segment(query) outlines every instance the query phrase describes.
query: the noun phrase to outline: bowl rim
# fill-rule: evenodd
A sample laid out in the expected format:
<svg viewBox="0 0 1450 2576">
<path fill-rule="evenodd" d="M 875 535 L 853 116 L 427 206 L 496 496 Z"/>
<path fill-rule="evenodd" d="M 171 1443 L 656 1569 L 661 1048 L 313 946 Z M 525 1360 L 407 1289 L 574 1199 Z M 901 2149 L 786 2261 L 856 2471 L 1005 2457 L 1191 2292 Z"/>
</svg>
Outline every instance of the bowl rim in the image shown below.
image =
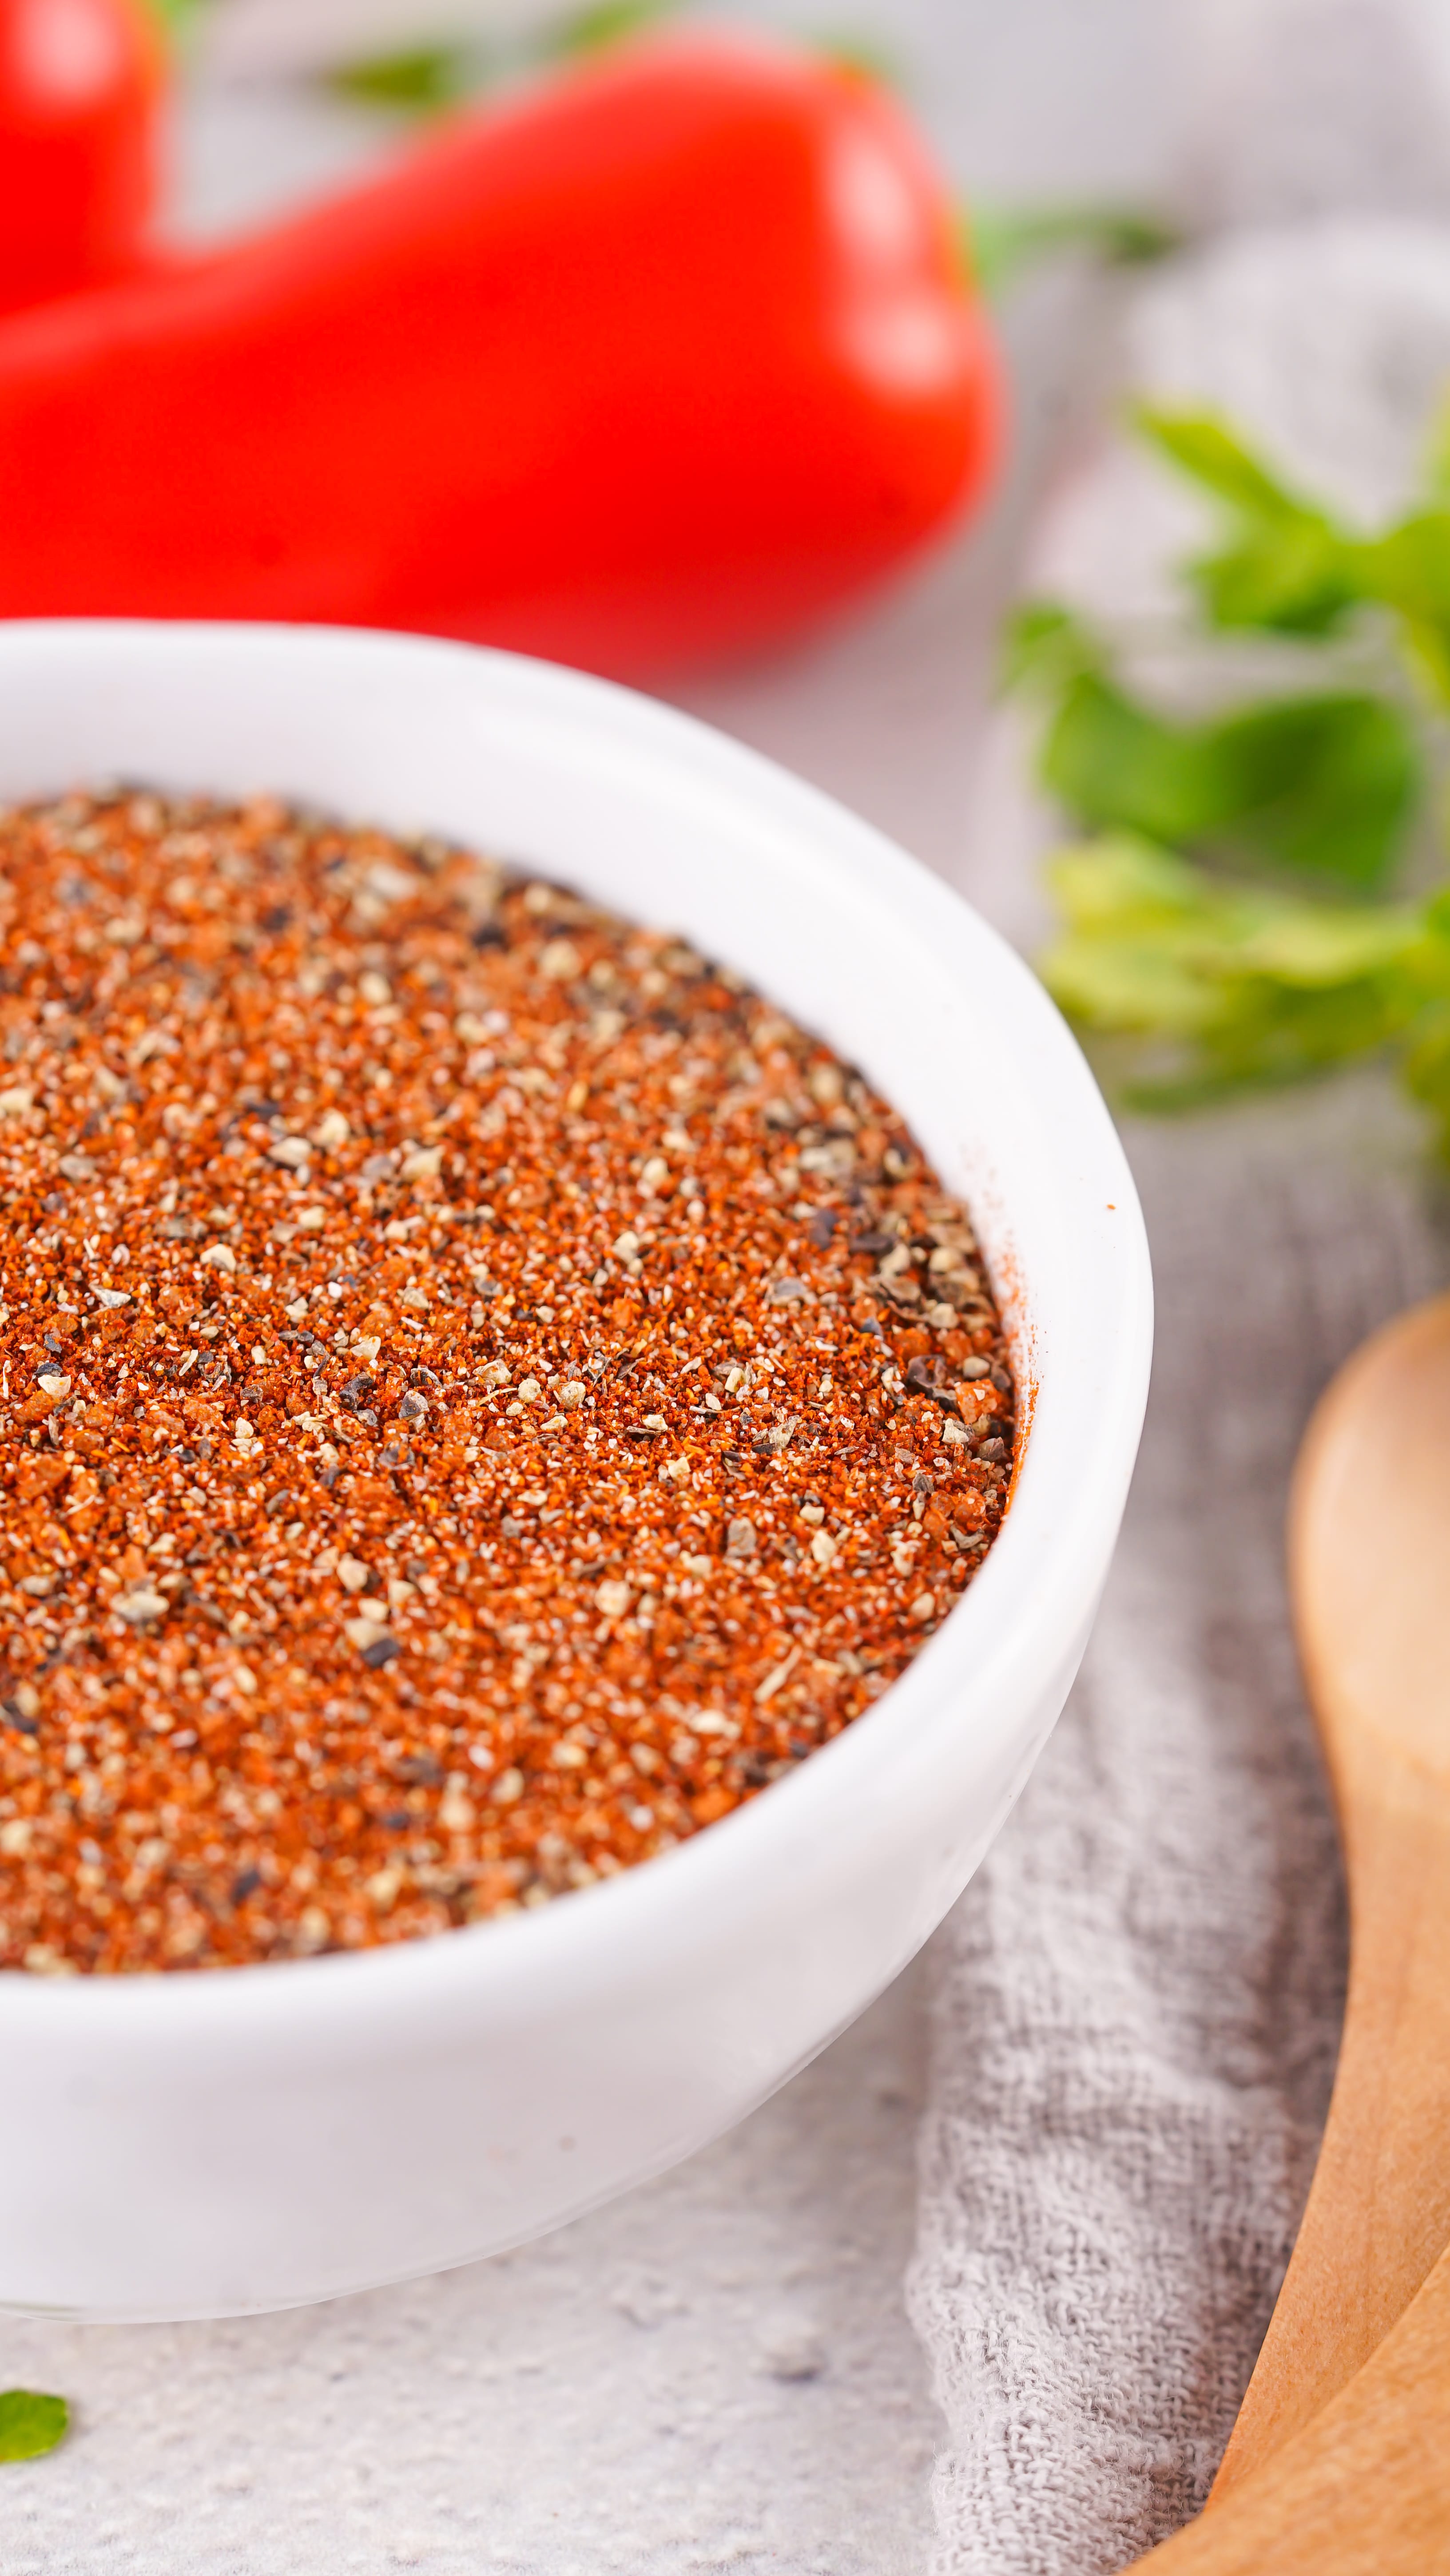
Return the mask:
<svg viewBox="0 0 1450 2576">
<path fill-rule="evenodd" d="M 0 1970 L 0 2034 L 35 2041 L 49 2024 L 68 2038 L 181 2042 L 255 2034 L 305 2051 L 309 2029 L 450 2012 L 484 1992 L 495 2017 L 525 2017 L 557 1985 L 613 1987 L 621 1960 L 718 1920 L 787 1860 L 799 1878 L 803 1852 L 858 1815 L 883 1767 L 932 1759 L 958 1683 L 988 1729 L 994 1710 L 1022 1702 L 1025 1674 L 1061 1665 L 1063 1635 L 1085 1636 L 1103 1580 L 1103 1522 L 1116 1526 L 1138 1444 L 1151 1364 L 1153 1294 L 1145 1226 L 1123 1147 L 1087 1062 L 1055 1005 L 1017 952 L 960 895 L 882 832 L 773 760 L 665 702 L 583 672 L 491 648 L 365 629 L 106 619 L 53 619 L 0 624 L 0 692 L 16 664 L 66 663 L 96 648 L 158 654 L 288 657 L 296 662 L 396 657 L 399 669 L 467 663 L 494 696 L 611 735 L 634 750 L 713 780 L 846 868 L 930 938 L 966 931 L 1021 1013 L 1029 1052 L 1117 1224 L 1099 1235 L 1104 1325 L 1097 1438 L 1080 1460 L 1081 1480 L 1064 1507 L 1033 1473 L 1033 1422 L 1018 1457 L 1008 1515 L 980 1570 L 946 1619 L 880 1700 L 771 1788 L 664 1853 L 537 1909 L 369 1949 L 187 1972 L 150 1970 L 103 1976 Z M 1029 1559 L 1047 1546 L 1052 1576 L 1051 1616 L 1029 1621 Z"/>
</svg>

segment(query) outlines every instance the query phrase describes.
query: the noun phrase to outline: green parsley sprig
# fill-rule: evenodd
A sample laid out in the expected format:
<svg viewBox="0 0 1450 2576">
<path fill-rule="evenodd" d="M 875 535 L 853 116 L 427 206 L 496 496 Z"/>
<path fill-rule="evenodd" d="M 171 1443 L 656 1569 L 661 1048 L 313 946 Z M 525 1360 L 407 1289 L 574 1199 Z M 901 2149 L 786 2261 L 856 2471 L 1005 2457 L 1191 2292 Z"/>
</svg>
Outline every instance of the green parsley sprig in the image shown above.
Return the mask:
<svg viewBox="0 0 1450 2576">
<path fill-rule="evenodd" d="M 1283 660 L 1275 685 L 1198 721 L 1163 710 L 1126 682 L 1121 648 L 1058 602 L 1033 600 L 1017 611 L 1006 636 L 1005 679 L 1035 697 L 1043 717 L 1036 762 L 1040 781 L 1086 838 L 1058 854 L 1048 869 L 1063 928 L 1041 963 L 1049 987 L 1080 1025 L 1124 1040 L 1126 1098 L 1148 1108 L 1184 1107 L 1251 1086 L 1297 1080 L 1370 1053 L 1392 1051 L 1410 1091 L 1428 1107 L 1450 1155 L 1450 882 L 1406 892 L 1407 856 L 1430 840 L 1442 871 L 1448 856 L 1439 788 L 1450 744 L 1450 435 L 1437 438 L 1422 498 L 1388 528 L 1366 535 L 1281 480 L 1221 419 L 1141 408 L 1138 433 L 1213 499 L 1224 520 L 1218 543 L 1187 566 L 1183 634 L 1197 652 L 1253 634 Z"/>
</svg>

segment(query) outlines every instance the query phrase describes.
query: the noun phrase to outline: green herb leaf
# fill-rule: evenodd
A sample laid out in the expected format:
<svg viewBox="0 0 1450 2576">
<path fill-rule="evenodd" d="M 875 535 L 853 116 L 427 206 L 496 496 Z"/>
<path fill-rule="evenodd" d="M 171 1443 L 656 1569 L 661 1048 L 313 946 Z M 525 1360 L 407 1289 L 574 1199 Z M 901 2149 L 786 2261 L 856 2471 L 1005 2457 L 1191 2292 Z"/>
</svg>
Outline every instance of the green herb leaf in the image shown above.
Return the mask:
<svg viewBox="0 0 1450 2576">
<path fill-rule="evenodd" d="M 1104 649 L 1071 614 L 1042 601 L 1020 612 L 1007 631 L 1008 675 L 1043 688 L 1058 701 L 1038 755 L 1041 781 L 1080 825 L 1126 831 L 1180 848 L 1209 850 L 1314 877 L 1345 890 L 1374 891 L 1385 883 L 1400 852 L 1422 791 L 1420 757 L 1409 723 L 1397 706 L 1371 695 L 1345 692 L 1279 698 L 1197 726 L 1167 718 L 1131 698 L 1106 674 Z"/>
<path fill-rule="evenodd" d="M 1415 668 L 1436 699 L 1450 705 L 1450 508 L 1415 512 L 1377 539 L 1355 548 L 1355 567 L 1367 597 L 1389 608 L 1402 622 L 1402 640 Z"/>
<path fill-rule="evenodd" d="M 1259 630 L 1311 639 L 1336 634 L 1359 601 L 1352 556 L 1343 541 L 1325 524 L 1308 519 L 1251 523 L 1232 542 L 1193 561 L 1186 569 L 1210 625 L 1226 630 Z"/>
<path fill-rule="evenodd" d="M 1203 740 L 1193 729 L 1168 722 L 1128 698 L 1116 685 L 1095 673 L 1086 673 L 1069 684 L 1043 744 L 1038 767 L 1043 784 L 1082 825 L 1103 828 L 1117 827 L 1169 843 L 1196 841 L 1218 817 L 1219 800 Z"/>
<path fill-rule="evenodd" d="M 1042 962 L 1043 976 L 1063 1006 L 1090 1027 L 1159 1043 L 1138 1051 L 1138 1074 L 1126 1090 L 1139 1105 L 1182 1106 L 1240 1088 L 1295 1080 L 1412 1034 L 1450 1007 L 1450 944 L 1423 907 L 1335 908 L 1222 883 L 1152 845 L 1115 839 L 1064 852 L 1049 871 L 1067 929 Z"/>
<path fill-rule="evenodd" d="M 489 47 L 474 42 L 429 44 L 344 62 L 327 72 L 325 85 L 337 95 L 411 115 L 426 116 L 444 111 L 516 70 L 573 59 L 630 38 L 670 12 L 677 0 L 601 0 L 559 21 Z M 168 0 L 168 6 L 196 6 L 198 0 Z"/>
<path fill-rule="evenodd" d="M 1050 258 L 1070 251 L 1083 252 L 1111 266 L 1145 265 L 1179 248 L 1182 235 L 1155 214 L 1122 206 L 1076 205 L 1012 208 L 976 207 L 962 218 L 963 253 L 968 271 L 988 297 L 997 300 L 1031 270 Z"/>
<path fill-rule="evenodd" d="M 1105 660 L 1104 646 L 1081 619 L 1061 603 L 1045 599 L 1025 601 L 1009 614 L 1003 633 L 1000 656 L 1000 684 L 1005 691 L 1033 688 L 1055 698 L 1083 675 L 1099 671 Z"/>
<path fill-rule="evenodd" d="M 1091 1027 L 1104 1031 L 1198 1036 L 1216 1015 L 1216 998 L 1196 967 L 1205 929 L 1213 918 L 1196 873 L 1169 853 L 1124 837 L 1061 852 L 1048 869 L 1048 880 L 1065 917 L 1068 931 L 1039 961 L 1044 980 L 1064 1008 Z"/>
<path fill-rule="evenodd" d="M 1225 628 L 1255 628 L 1300 635 L 1332 633 L 1363 595 L 1356 570 L 1354 542 L 1328 515 L 1288 488 L 1223 421 L 1210 414 L 1177 413 L 1140 405 L 1132 416 L 1143 436 L 1183 473 L 1239 515 L 1241 524 L 1227 544 L 1187 568 L 1210 624 Z"/>
<path fill-rule="evenodd" d="M 477 56 L 465 48 L 440 45 L 388 53 L 340 65 L 328 72 L 326 86 L 339 96 L 412 114 L 432 114 L 453 104 L 481 82 L 485 72 Z"/>
<path fill-rule="evenodd" d="M 1205 775 L 1206 812 L 1193 841 L 1221 841 L 1234 852 L 1256 855 L 1277 866 L 1367 894 L 1385 885 L 1403 846 L 1423 788 L 1419 752 L 1407 719 L 1396 705 L 1369 695 L 1338 693 L 1277 700 L 1206 726 L 1197 737 Z"/>
<path fill-rule="evenodd" d="M 57 2396 L 18 2389 L 0 2392 L 0 2463 L 22 2461 L 46 2455 L 63 2440 L 69 2425 L 69 2409 L 65 2400 Z"/>
<path fill-rule="evenodd" d="M 638 34 L 671 10 L 676 0 L 597 0 L 597 5 L 588 6 L 540 33 L 536 50 L 542 59 L 566 59 L 611 45 Z"/>
<path fill-rule="evenodd" d="M 1320 515 L 1288 489 L 1225 422 L 1214 414 L 1176 412 L 1146 404 L 1134 405 L 1131 416 L 1140 434 L 1190 478 L 1222 500 L 1253 516 L 1290 521 Z"/>
</svg>

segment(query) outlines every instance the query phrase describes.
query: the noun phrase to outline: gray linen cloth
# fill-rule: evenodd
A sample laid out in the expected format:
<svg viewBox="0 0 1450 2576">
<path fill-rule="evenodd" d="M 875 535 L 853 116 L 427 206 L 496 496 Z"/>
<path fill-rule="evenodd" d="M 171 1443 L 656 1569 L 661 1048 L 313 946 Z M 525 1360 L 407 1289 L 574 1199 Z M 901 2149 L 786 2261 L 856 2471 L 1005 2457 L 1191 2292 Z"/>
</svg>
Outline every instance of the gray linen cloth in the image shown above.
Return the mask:
<svg viewBox="0 0 1450 2576">
<path fill-rule="evenodd" d="M 1154 1395 L 1122 1545 L 1079 1687 L 1017 1811 L 935 1947 L 935 2040 L 911 2300 L 949 2426 L 937 2475 L 935 2576 L 1108 2576 L 1201 2505 L 1260 2343 L 1306 2191 L 1329 2093 L 1342 2001 L 1345 1932 L 1334 1828 L 1290 1640 L 1282 1570 L 1282 1512 L 1294 1453 L 1312 1401 L 1341 1356 L 1396 1307 L 1444 1281 L 1450 1244 L 1420 1125 L 1372 1073 L 1313 1091 L 1129 1134 L 1155 1256 L 1160 1316 Z M 1404 484 L 1432 392 L 1450 376 L 1450 235 L 1416 223 L 1342 222 L 1230 241 L 1148 289 L 1129 325 L 1130 379 L 1222 405 L 1350 507 L 1376 511 Z M 1145 465 L 1110 446 L 1060 503 L 1038 551 L 1037 577 L 1089 605 L 1154 619 L 1194 512 Z M 1026 935 L 1018 867 L 1046 823 L 1025 794 L 1021 729 L 1008 718 L 984 765 L 976 893 Z M 1366 1460 L 1363 1507 L 1373 1510 L 1378 1462 Z"/>
</svg>

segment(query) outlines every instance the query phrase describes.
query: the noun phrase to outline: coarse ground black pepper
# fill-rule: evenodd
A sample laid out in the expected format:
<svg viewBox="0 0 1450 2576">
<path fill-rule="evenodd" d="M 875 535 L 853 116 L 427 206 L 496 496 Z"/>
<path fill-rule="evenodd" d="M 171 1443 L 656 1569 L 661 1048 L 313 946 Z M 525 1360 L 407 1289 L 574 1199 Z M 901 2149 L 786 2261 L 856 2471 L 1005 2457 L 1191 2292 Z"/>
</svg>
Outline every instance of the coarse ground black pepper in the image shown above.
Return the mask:
<svg viewBox="0 0 1450 2576">
<path fill-rule="evenodd" d="M 1013 1383 L 971 1224 L 870 1085 L 738 979 L 680 942 L 433 840 L 406 843 L 257 800 L 239 809 L 120 792 L 0 813 L 0 1964 L 51 1972 L 211 1966 L 395 1941 L 538 1902 L 646 1858 L 745 1801 L 848 1724 L 899 1675 L 972 1575 L 1000 1522 L 1013 1457 Z"/>
</svg>

